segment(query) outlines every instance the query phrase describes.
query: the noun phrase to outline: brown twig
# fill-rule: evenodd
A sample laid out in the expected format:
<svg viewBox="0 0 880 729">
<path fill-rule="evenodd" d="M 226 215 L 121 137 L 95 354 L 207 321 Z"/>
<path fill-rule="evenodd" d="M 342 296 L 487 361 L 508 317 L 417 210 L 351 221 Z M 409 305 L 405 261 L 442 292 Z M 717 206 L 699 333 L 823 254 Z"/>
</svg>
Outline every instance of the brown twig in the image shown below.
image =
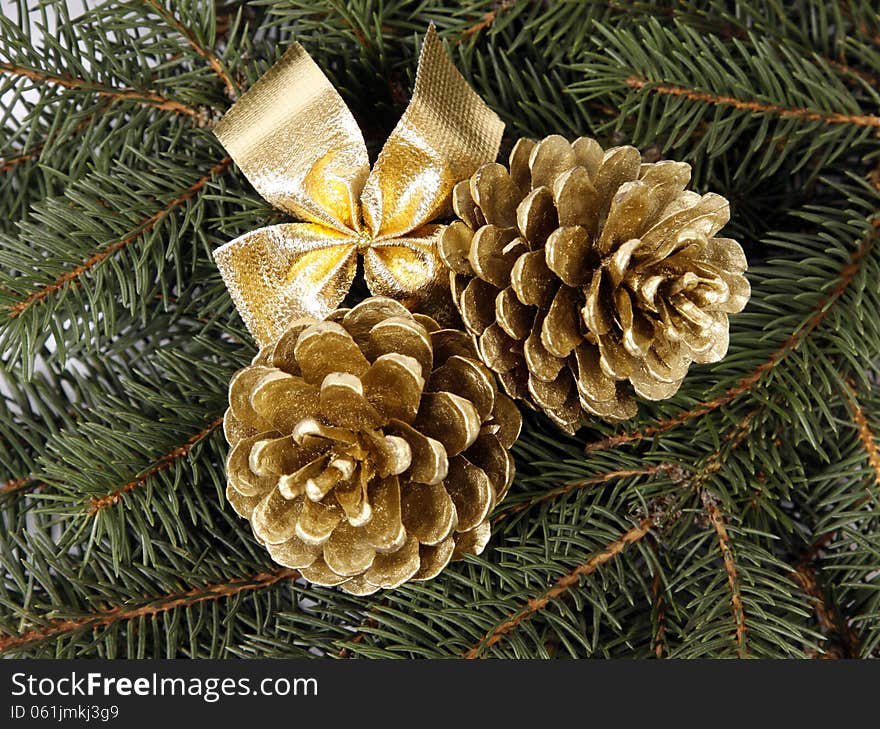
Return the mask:
<svg viewBox="0 0 880 729">
<path fill-rule="evenodd" d="M 713 497 L 708 492 L 702 491 L 702 497 L 703 503 L 718 538 L 719 547 L 721 551 L 731 596 L 731 604 L 735 627 L 735 636 L 738 658 L 744 658 L 748 653 L 746 643 L 746 616 L 739 587 L 736 566 L 724 517 Z"/>
<path fill-rule="evenodd" d="M 864 411 L 857 398 L 855 390 L 852 384 L 848 382 L 846 397 L 851 414 L 858 430 L 859 438 L 865 450 L 868 462 L 874 473 L 875 484 L 880 488 L 880 449 L 878 449 L 877 440 L 871 428 Z"/>
<path fill-rule="evenodd" d="M 826 57 L 824 60 L 830 65 L 846 75 L 852 77 L 851 85 L 859 82 L 853 80 L 858 79 L 875 87 L 880 85 L 880 78 L 866 71 L 854 68 L 843 62 L 833 60 Z"/>
<path fill-rule="evenodd" d="M 45 142 L 39 144 L 27 152 L 25 152 L 17 156 L 0 160 L 0 174 L 4 173 L 17 166 L 18 165 L 31 160 L 39 156 L 45 146 Z"/>
<path fill-rule="evenodd" d="M 361 631 L 356 634 L 350 642 L 351 644 L 356 645 L 362 642 L 365 638 L 365 633 Z M 348 658 L 350 652 L 347 647 L 342 647 L 337 654 L 339 658 Z M 372 620 L 368 620 L 363 625 L 367 627 L 376 622 Z"/>
<path fill-rule="evenodd" d="M 366 637 L 366 628 L 378 626 L 378 619 L 375 617 L 368 617 L 359 627 L 355 635 L 349 643 L 353 645 L 361 644 Z M 348 658 L 351 652 L 347 647 L 342 647 L 337 654 L 339 658 Z M 371 613 L 375 613 L 378 609 L 378 605 L 371 610 Z"/>
<path fill-rule="evenodd" d="M 626 546 L 638 542 L 648 534 L 653 524 L 653 517 L 645 517 L 638 525 L 633 527 L 588 560 L 557 580 L 553 586 L 539 597 L 530 599 L 525 607 L 510 616 L 490 631 L 475 645 L 463 654 L 464 659 L 473 659 L 479 657 L 486 650 L 499 642 L 510 632 L 525 620 L 546 607 L 551 601 L 557 598 L 579 583 L 582 578 L 590 575 L 625 549 Z"/>
<path fill-rule="evenodd" d="M 356 645 L 364 641 L 367 634 L 365 629 L 377 626 L 379 621 L 376 615 L 381 607 L 387 604 L 387 598 L 374 606 L 370 610 L 370 615 L 361 623 L 349 644 Z M 347 647 L 342 647 L 336 655 L 340 658 L 348 658 L 351 652 Z"/>
<path fill-rule="evenodd" d="M 612 471 L 593 477 L 567 483 L 557 488 L 541 493 L 522 503 L 513 505 L 496 514 L 493 520 L 494 524 L 528 509 L 540 503 L 563 496 L 575 490 L 592 486 L 604 484 L 617 479 L 624 478 L 653 475 L 674 470 L 679 467 L 670 464 L 658 464 L 636 469 L 624 469 Z"/>
<path fill-rule="evenodd" d="M 187 455 L 196 443 L 222 425 L 224 419 L 220 417 L 213 421 L 203 429 L 191 437 L 182 445 L 176 447 L 162 456 L 148 469 L 136 478 L 106 495 L 102 497 L 92 497 L 89 503 L 88 514 L 94 516 L 103 509 L 120 501 L 124 495 L 138 487 L 158 473 L 167 469 L 177 460 Z"/>
<path fill-rule="evenodd" d="M 484 30 L 489 29 L 501 13 L 513 6 L 512 0 L 501 0 L 501 2 L 496 2 L 496 7 L 492 10 L 486 12 L 481 19 L 463 31 L 463 37 L 469 37 L 477 34 Z"/>
<path fill-rule="evenodd" d="M 7 63 L 0 63 L 0 72 L 8 75 L 23 77 L 35 81 L 57 85 L 66 88 L 95 93 L 104 97 L 133 101 L 142 105 L 193 117 L 200 117 L 200 112 L 180 102 L 175 101 L 151 91 L 143 91 L 130 88 L 117 88 L 105 87 L 81 78 L 59 76 Z"/>
<path fill-rule="evenodd" d="M 863 36 L 879 47 L 880 47 L 880 32 L 877 32 L 874 27 L 868 26 L 864 21 L 856 19 L 850 7 L 850 3 L 846 0 L 841 0 L 840 6 L 845 16 L 853 25 L 853 29 L 859 34 Z"/>
<path fill-rule="evenodd" d="M 654 631 L 653 642 L 654 653 L 656 658 L 660 659 L 664 658 L 665 652 L 666 612 L 665 599 L 662 582 L 659 569 L 655 573 L 652 583 L 652 595 L 656 626 Z"/>
<path fill-rule="evenodd" d="M 223 583 L 211 584 L 181 592 L 167 594 L 140 606 L 131 606 L 121 605 L 77 618 L 53 620 L 40 627 L 34 628 L 18 635 L 11 635 L 0 639 L 0 653 L 25 646 L 35 642 L 53 638 L 87 628 L 99 628 L 121 621 L 159 614 L 179 607 L 190 606 L 206 601 L 234 596 L 247 591 L 266 588 L 285 580 L 295 580 L 299 575 L 298 571 L 287 568 L 282 568 L 271 572 L 261 573 L 249 578 L 238 579 Z"/>
<path fill-rule="evenodd" d="M 634 77 L 628 77 L 625 82 L 628 87 L 637 90 L 645 89 L 649 92 L 685 98 L 715 105 L 730 106 L 737 109 L 761 113 L 771 113 L 784 118 L 797 118 L 807 121 L 821 121 L 828 124 L 844 124 L 880 128 L 880 117 L 872 115 L 850 115 L 839 113 L 822 113 L 800 108 L 793 108 L 753 101 L 748 101 L 728 96 L 723 96 L 672 85 L 655 85 L 651 82 Z"/>
<path fill-rule="evenodd" d="M 209 172 L 172 200 L 163 208 L 149 217 L 136 227 L 134 231 L 119 240 L 97 252 L 79 266 L 63 274 L 53 282 L 38 289 L 20 301 L 7 307 L 10 319 L 20 315 L 32 305 L 43 300 L 80 276 L 108 257 L 127 246 L 149 231 L 162 219 L 172 211 L 196 195 L 212 177 L 228 168 L 231 163 L 231 158 L 227 157 L 211 168 Z"/>
<path fill-rule="evenodd" d="M 142 0 L 149 6 L 184 37 L 196 53 L 206 60 L 214 72 L 225 84 L 228 96 L 233 99 L 238 97 L 238 90 L 235 84 L 212 49 L 203 46 L 197 39 L 192 29 L 185 25 L 168 9 L 163 6 L 159 0 Z"/>
<path fill-rule="evenodd" d="M 813 559 L 808 554 L 795 566 L 793 576 L 804 592 L 811 600 L 820 629 L 826 637 L 838 636 L 842 655 L 828 647 L 820 657 L 824 658 L 858 658 L 860 641 L 857 634 L 834 606 L 829 603 L 820 582 L 817 571 L 812 563 Z"/>
<path fill-rule="evenodd" d="M 738 448 L 748 433 L 751 422 L 763 408 L 759 407 L 752 410 L 745 415 L 730 432 L 726 433 L 719 447 L 707 457 L 701 470 L 691 479 L 691 486 L 695 491 L 701 489 L 708 479 L 721 470 L 728 455 Z"/>
<path fill-rule="evenodd" d="M 671 418 L 658 421 L 642 430 L 610 436 L 586 445 L 584 449 L 588 452 L 607 449 L 658 435 L 729 404 L 741 395 L 748 392 L 821 324 L 831 310 L 833 305 L 843 294 L 854 279 L 862 262 L 874 247 L 877 223 L 875 229 L 865 237 L 841 270 L 837 283 L 829 293 L 814 307 L 814 311 L 810 318 L 785 340 L 779 348 L 772 353 L 766 361 L 750 374 L 742 378 L 722 395 L 702 403 Z"/>
<path fill-rule="evenodd" d="M 0 495 L 26 491 L 36 490 L 45 486 L 45 484 L 30 476 L 19 479 L 12 479 L 5 482 L 0 488 Z"/>
<path fill-rule="evenodd" d="M 463 33 L 464 36 L 473 36 L 481 31 L 490 28 L 496 17 L 498 11 L 492 10 L 485 13 L 480 21 L 477 22 L 465 29 Z"/>
</svg>

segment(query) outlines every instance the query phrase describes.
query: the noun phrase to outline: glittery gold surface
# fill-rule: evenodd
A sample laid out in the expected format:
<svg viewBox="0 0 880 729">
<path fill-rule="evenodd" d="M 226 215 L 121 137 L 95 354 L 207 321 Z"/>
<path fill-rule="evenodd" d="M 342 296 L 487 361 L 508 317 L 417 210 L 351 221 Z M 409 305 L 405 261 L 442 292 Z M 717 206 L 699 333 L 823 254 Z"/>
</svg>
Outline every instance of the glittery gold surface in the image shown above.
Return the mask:
<svg viewBox="0 0 880 729">
<path fill-rule="evenodd" d="M 436 576 L 451 559 L 481 552 L 490 536 L 489 513 L 513 481 L 514 465 L 509 449 L 520 433 L 521 418 L 512 400 L 498 391 L 492 374 L 480 363 L 472 343 L 459 331 L 442 329 L 426 315 L 412 314 L 396 300 L 372 296 L 350 310 L 338 309 L 328 321 L 309 318 L 297 320 L 232 379 L 224 429 L 231 446 L 227 461 L 227 495 L 236 512 L 249 519 L 255 534 L 276 562 L 298 570 L 310 581 L 360 595 Z"/>
<path fill-rule="evenodd" d="M 366 283 L 373 294 L 395 297 L 410 307 L 434 304 L 447 290 L 446 270 L 436 253 L 437 239 L 442 227 L 430 222 L 451 212 L 450 196 L 456 183 L 496 156 L 504 125 L 473 91 L 448 58 L 432 25 L 421 50 L 413 98 L 371 169 L 362 135 L 345 103 L 304 49 L 296 43 L 225 115 L 214 132 L 258 192 L 272 204 L 304 222 L 270 226 L 243 235 L 214 252 L 218 267 L 248 328 L 261 346 L 275 340 L 297 316 L 325 317 L 339 305 L 351 286 L 359 253 L 363 255 Z"/>
<path fill-rule="evenodd" d="M 644 165 L 637 149 L 627 146 L 604 150 L 591 138 L 568 141 L 555 134 L 538 142 L 521 139 L 512 150 L 508 169 L 498 163 L 485 165 L 452 192 L 457 220 L 443 231 L 439 253 L 450 269 L 453 298 L 485 364 L 495 372 L 508 393 L 542 410 L 564 430 L 573 431 L 587 414 L 620 420 L 636 414 L 634 395 L 656 401 L 674 395 L 692 363 L 718 362 L 727 352 L 728 315 L 742 310 L 750 295 L 745 256 L 737 241 L 715 236 L 729 220 L 729 205 L 721 195 L 689 192 L 690 166 L 673 160 Z"/>
</svg>

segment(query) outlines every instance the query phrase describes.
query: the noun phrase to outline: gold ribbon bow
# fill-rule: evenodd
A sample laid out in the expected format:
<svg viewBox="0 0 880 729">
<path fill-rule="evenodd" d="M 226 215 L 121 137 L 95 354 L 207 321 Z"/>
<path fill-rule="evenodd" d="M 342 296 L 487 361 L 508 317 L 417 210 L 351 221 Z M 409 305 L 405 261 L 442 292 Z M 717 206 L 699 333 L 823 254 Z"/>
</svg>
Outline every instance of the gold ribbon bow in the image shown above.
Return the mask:
<svg viewBox="0 0 880 729">
<path fill-rule="evenodd" d="M 323 319 L 342 302 L 356 274 L 358 253 L 362 254 L 366 282 L 372 294 L 391 296 L 414 308 L 447 286 L 445 267 L 436 253 L 437 236 L 443 226 L 429 223 L 450 212 L 451 189 L 497 155 L 504 124 L 473 91 L 446 54 L 432 25 L 422 45 L 412 100 L 384 146 L 371 171 L 363 135 L 341 97 L 302 46 L 296 44 L 226 113 L 214 132 L 251 183 L 268 202 L 304 222 L 268 226 L 242 235 L 215 251 L 215 260 L 240 314 L 260 347 L 276 340 L 294 318 L 307 315 Z"/>
</svg>

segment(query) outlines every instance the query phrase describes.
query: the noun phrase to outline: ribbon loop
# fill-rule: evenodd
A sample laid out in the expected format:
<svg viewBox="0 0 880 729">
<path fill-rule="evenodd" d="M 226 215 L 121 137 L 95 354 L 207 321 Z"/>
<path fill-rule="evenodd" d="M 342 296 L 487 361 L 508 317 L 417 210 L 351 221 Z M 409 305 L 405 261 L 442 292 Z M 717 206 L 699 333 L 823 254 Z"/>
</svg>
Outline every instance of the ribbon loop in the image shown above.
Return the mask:
<svg viewBox="0 0 880 729">
<path fill-rule="evenodd" d="M 226 113 L 213 131 L 252 185 L 267 202 L 295 217 L 344 231 L 355 231 L 359 225 L 357 205 L 363 185 L 369 171 L 369 161 L 363 137 L 352 114 L 328 79 L 300 44 L 296 43 Z"/>
<path fill-rule="evenodd" d="M 432 24 L 428 29 L 420 55 L 413 97 L 371 171 L 363 138 L 351 113 L 325 75 L 297 43 L 224 115 L 214 132 L 257 191 L 271 204 L 308 223 L 275 225 L 247 233 L 217 250 L 214 257 L 238 310 L 261 347 L 277 338 L 292 320 L 304 315 L 324 318 L 344 300 L 356 272 L 358 251 L 363 252 L 366 282 L 373 294 L 393 295 L 412 308 L 426 303 L 439 313 L 441 290 L 448 299 L 445 269 L 435 250 L 439 225 L 425 225 L 450 212 L 450 195 L 455 184 L 495 158 L 504 128 L 501 121 L 474 92 L 448 58 Z"/>
<path fill-rule="evenodd" d="M 304 316 L 323 319 L 339 305 L 350 287 L 356 273 L 357 247 L 350 237 L 318 225 L 306 223 L 288 223 L 261 228 L 241 236 L 215 252 L 215 260 L 238 311 L 249 330 L 261 347 L 270 343 L 286 330 L 291 321 Z"/>
<path fill-rule="evenodd" d="M 457 182 L 470 176 L 483 164 L 494 161 L 501 141 L 504 125 L 471 88 L 447 55 L 432 24 L 425 37 L 419 59 L 413 95 L 407 108 L 386 142 L 367 180 L 362 197 L 365 224 L 375 238 L 390 238 L 405 234 L 426 223 L 451 213 L 450 201 L 452 189 Z"/>
</svg>

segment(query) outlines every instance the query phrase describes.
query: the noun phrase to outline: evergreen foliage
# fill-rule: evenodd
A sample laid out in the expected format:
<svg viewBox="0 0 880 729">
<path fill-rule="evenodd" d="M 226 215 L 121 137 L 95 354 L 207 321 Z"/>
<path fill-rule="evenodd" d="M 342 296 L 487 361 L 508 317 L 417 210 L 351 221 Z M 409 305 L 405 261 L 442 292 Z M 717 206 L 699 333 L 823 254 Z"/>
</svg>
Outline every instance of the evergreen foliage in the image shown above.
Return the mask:
<svg viewBox="0 0 880 729">
<path fill-rule="evenodd" d="M 779 0 L 588 2 L 389 0 L 108 0 L 71 19 L 62 0 L 42 0 L 34 13 L 20 0 L 0 22 L 0 655 L 42 657 L 871 657 L 880 654 L 880 108 L 880 15 L 874 0 Z M 232 237 L 279 219 L 230 162 L 209 130 L 227 107 L 296 39 L 306 47 L 349 103 L 375 153 L 403 110 L 413 81 L 420 34 L 434 21 L 460 69 L 507 124 L 505 148 L 519 135 L 584 134 L 692 163 L 696 189 L 718 191 L 732 200 L 731 232 L 746 248 L 754 296 L 743 314 L 732 317 L 730 355 L 717 365 L 694 366 L 677 396 L 663 403 L 642 403 L 638 418 L 619 426 L 595 422 L 569 438 L 533 412 L 515 449 L 518 474 L 508 498 L 496 509 L 491 544 L 483 556 L 452 565 L 436 579 L 361 598 L 306 584 L 272 562 L 224 500 L 222 415 L 230 376 L 255 353 L 211 259 L 211 251 Z"/>
</svg>

